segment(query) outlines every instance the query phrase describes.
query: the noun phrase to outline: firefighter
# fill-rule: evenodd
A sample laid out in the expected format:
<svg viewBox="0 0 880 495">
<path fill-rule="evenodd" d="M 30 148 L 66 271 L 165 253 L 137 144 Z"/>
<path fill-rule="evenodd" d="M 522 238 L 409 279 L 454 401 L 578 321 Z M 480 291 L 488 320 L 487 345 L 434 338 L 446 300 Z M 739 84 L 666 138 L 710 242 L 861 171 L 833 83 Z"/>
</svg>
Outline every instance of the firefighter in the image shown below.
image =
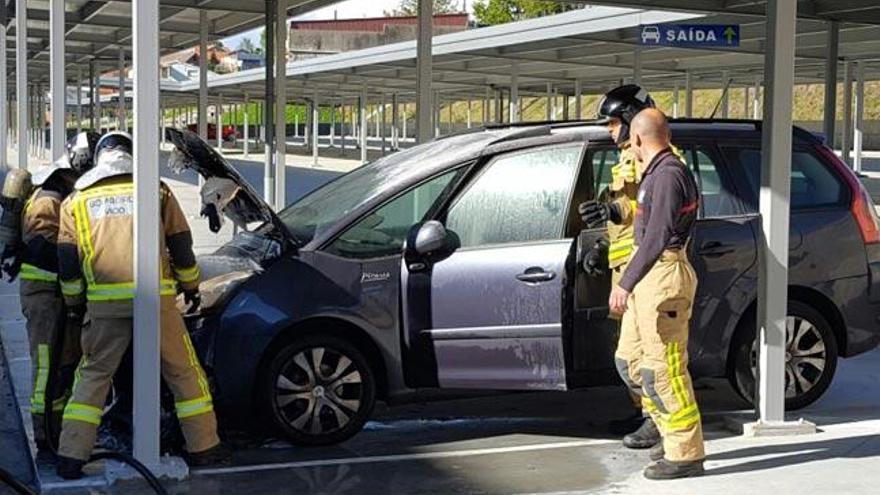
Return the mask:
<svg viewBox="0 0 880 495">
<path fill-rule="evenodd" d="M 133 221 L 132 142 L 128 133 L 112 132 L 102 137 L 95 149 L 95 167 L 76 181 L 74 193 L 63 203 L 58 244 L 59 272 L 64 298 L 72 306 L 87 304 L 90 321 L 81 338 L 83 357 L 77 369 L 72 395 L 64 410 L 57 474 L 66 479 L 82 477 L 82 467 L 92 452 L 111 380 L 132 339 L 133 277 Z M 174 395 L 176 412 L 185 438 L 187 451 L 186 460 L 192 467 L 225 462 L 230 453 L 220 442 L 208 381 L 196 355 L 174 299 L 179 289 L 183 292 L 185 301 L 192 309 L 200 303 L 198 288 L 200 273 L 192 248 L 192 237 L 185 218 L 171 190 L 162 182 L 160 189 L 162 236 L 161 276 L 160 347 L 162 375 Z"/>
<path fill-rule="evenodd" d="M 608 308 L 623 314 L 622 333 L 638 336 L 634 348 L 627 348 L 631 343 L 621 339 L 616 356 L 628 359 L 629 381 L 640 384 L 643 405 L 659 427 L 663 441 L 651 449 L 651 459 L 657 461 L 647 467 L 643 475 L 650 479 L 671 479 L 702 475 L 705 456 L 700 415 L 688 369 L 688 332 L 697 282 L 695 273 L 687 257 L 687 244 L 693 232 L 698 208 L 698 190 L 692 175 L 684 164 L 671 150 L 670 132 L 666 118 L 658 109 L 645 109 L 632 120 L 632 148 L 643 168 L 635 218 L 635 252 L 618 284 L 613 285 Z"/>
<path fill-rule="evenodd" d="M 655 107 L 654 101 L 645 89 L 637 85 L 627 84 L 616 88 L 607 93 L 599 105 L 598 117 L 605 120 L 614 141 L 620 149 L 619 161 L 612 169 L 612 183 L 594 200 L 581 204 L 579 210 L 588 229 L 607 225 L 608 242 L 603 239 L 597 242 L 584 258 L 584 268 L 588 274 L 599 273 L 603 258 L 607 257 L 612 287 L 618 283 L 633 253 L 633 230 L 636 196 L 641 178 L 640 165 L 630 145 L 630 125 L 633 118 L 642 110 Z M 623 439 L 623 443 L 627 448 L 640 449 L 650 448 L 660 442 L 660 434 L 650 415 L 641 408 L 641 392 L 637 384 L 629 381 L 628 359 L 615 358 L 615 364 L 619 374 L 629 388 L 630 396 L 637 410 L 635 417 L 612 423 L 612 431 L 628 432 Z M 630 340 L 623 348 L 634 348 L 634 336 L 621 332 L 618 341 Z M 610 317 L 620 320 L 621 314 L 612 312 Z M 680 156 L 678 150 L 673 147 L 674 152 Z M 633 419 L 637 421 L 638 427 L 633 423 Z"/>
<path fill-rule="evenodd" d="M 82 132 L 67 142 L 67 155 L 50 165 L 39 169 L 31 176 L 34 189 L 25 205 L 21 221 L 21 245 L 20 296 L 22 311 L 26 319 L 32 364 L 33 390 L 30 402 L 34 436 L 40 458 L 51 458 L 50 431 L 46 431 L 45 415 L 50 415 L 56 433 L 61 420 L 61 413 L 68 397 L 73 378 L 73 372 L 80 357 L 79 337 L 83 314 L 75 312 L 68 319 L 58 283 L 57 243 L 61 202 L 72 192 L 75 179 L 92 167 L 91 153 L 98 136 L 94 133 Z"/>
</svg>

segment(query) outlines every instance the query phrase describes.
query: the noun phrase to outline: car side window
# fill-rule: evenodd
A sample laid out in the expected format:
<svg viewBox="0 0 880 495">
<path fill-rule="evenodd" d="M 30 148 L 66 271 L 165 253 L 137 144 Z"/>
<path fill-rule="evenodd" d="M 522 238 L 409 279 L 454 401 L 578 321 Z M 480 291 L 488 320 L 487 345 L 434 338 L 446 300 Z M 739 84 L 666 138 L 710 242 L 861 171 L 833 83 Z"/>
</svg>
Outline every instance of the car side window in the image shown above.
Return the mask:
<svg viewBox="0 0 880 495">
<path fill-rule="evenodd" d="M 424 219 L 425 215 L 441 195 L 459 171 L 452 171 L 427 181 L 385 204 L 358 221 L 328 246 L 327 252 L 348 258 L 370 258 L 393 255 L 399 253 L 411 227 Z"/>
<path fill-rule="evenodd" d="M 579 166 L 583 146 L 579 144 L 535 149 L 508 154 L 495 158 L 457 199 L 447 213 L 446 227 L 460 236 L 462 248 L 557 239 L 561 238 L 572 191 L 575 173 Z"/>
<path fill-rule="evenodd" d="M 842 182 L 840 178 L 833 172 L 818 158 L 808 151 L 795 149 L 792 154 L 791 179 L 791 191 L 790 204 L 793 211 L 801 210 L 829 208 L 845 205 L 848 197 L 847 187 Z M 747 181 L 752 194 L 753 200 L 749 202 L 748 207 L 751 212 L 758 212 L 757 202 L 760 186 L 761 160 L 761 150 L 756 148 L 747 149 L 727 149 L 728 156 L 736 157 Z"/>
<path fill-rule="evenodd" d="M 687 164 L 693 172 L 701 194 L 700 209 L 700 218 L 713 218 L 738 215 L 742 213 L 739 202 L 731 184 L 724 177 L 716 161 L 706 147 L 698 145 L 686 149 L 684 153 Z"/>
<path fill-rule="evenodd" d="M 594 151 L 592 155 L 592 161 L 594 184 L 594 190 L 597 195 L 609 187 L 612 181 L 612 174 L 611 169 L 618 163 L 620 156 L 620 150 L 616 147 L 611 147 L 607 148 L 601 148 Z"/>
</svg>

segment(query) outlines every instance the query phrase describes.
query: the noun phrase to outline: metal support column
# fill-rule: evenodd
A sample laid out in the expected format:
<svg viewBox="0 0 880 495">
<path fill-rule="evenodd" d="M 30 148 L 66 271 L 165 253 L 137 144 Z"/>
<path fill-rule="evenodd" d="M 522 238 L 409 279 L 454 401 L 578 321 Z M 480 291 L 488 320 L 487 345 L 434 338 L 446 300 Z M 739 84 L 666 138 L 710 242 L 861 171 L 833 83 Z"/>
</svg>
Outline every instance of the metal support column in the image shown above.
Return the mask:
<svg viewBox="0 0 880 495">
<path fill-rule="evenodd" d="M 472 101 L 469 97 L 466 102 L 466 128 L 471 130 L 472 126 Z"/>
<path fill-rule="evenodd" d="M 319 136 L 320 114 L 319 98 L 317 90 L 313 93 L 312 114 L 312 128 L 313 140 L 312 144 L 313 166 L 317 167 L 319 163 Z"/>
<path fill-rule="evenodd" d="M 580 79 L 576 79 L 574 82 L 575 102 L 575 120 L 582 120 L 582 84 Z"/>
<path fill-rule="evenodd" d="M 127 131 L 127 125 L 125 89 L 125 63 L 123 47 L 120 45 L 118 55 L 118 100 L 117 109 L 118 119 L 117 130 Z"/>
<path fill-rule="evenodd" d="M 54 161 L 61 158 L 65 154 L 66 131 L 65 123 L 66 117 L 66 101 L 65 54 L 64 40 L 65 34 L 65 15 L 64 0 L 50 0 L 50 10 L 49 14 L 50 22 L 50 90 L 52 98 L 51 103 L 51 160 Z"/>
<path fill-rule="evenodd" d="M 362 87 L 361 96 L 359 102 L 359 136 L 361 156 L 361 163 L 363 164 L 367 162 L 367 134 L 366 130 L 367 126 L 366 103 L 367 99 L 367 88 L 365 82 Z"/>
<path fill-rule="evenodd" d="M 398 94 L 393 92 L 392 97 L 392 149 L 396 151 L 400 148 L 399 144 L 400 136 L 400 116 Z"/>
<path fill-rule="evenodd" d="M 753 103 L 752 107 L 753 114 L 752 118 L 756 120 L 760 118 L 761 112 L 761 100 L 760 96 L 761 84 L 761 80 L 760 76 L 756 76 L 754 86 Z"/>
<path fill-rule="evenodd" d="M 199 78 L 198 101 L 198 111 L 197 128 L 199 136 L 205 141 L 209 140 L 207 131 L 208 127 L 207 117 L 208 95 L 207 82 L 208 70 L 207 66 L 208 54 L 207 40 L 209 24 L 207 16 L 207 10 L 199 9 Z"/>
<path fill-rule="evenodd" d="M 386 154 L 387 146 L 387 141 L 386 137 L 387 133 L 387 117 L 386 110 L 387 106 L 384 93 L 382 96 L 380 111 L 380 116 L 381 124 L 380 128 L 381 144 L 382 155 L 384 156 Z"/>
<path fill-rule="evenodd" d="M 275 206 L 275 169 L 273 165 L 276 144 L 274 137 L 274 116 L 275 86 L 274 82 L 275 72 L 274 66 L 275 60 L 275 19 L 277 8 L 276 4 L 278 0 L 266 0 L 265 29 L 266 48 L 265 85 L 265 98 L 263 102 L 263 126 L 261 130 L 264 142 L 264 200 L 271 206 Z"/>
<path fill-rule="evenodd" d="M 331 104 L 329 105 L 330 115 L 329 138 L 329 148 L 335 148 L 336 126 L 336 115 L 337 113 L 336 108 L 336 104 L 331 101 Z"/>
<path fill-rule="evenodd" d="M 636 45 L 634 50 L 633 71 L 633 83 L 640 86 L 642 83 L 642 67 L 641 46 Z"/>
<path fill-rule="evenodd" d="M 851 166 L 853 162 L 851 154 L 853 143 L 853 110 L 852 99 L 853 95 L 852 86 L 853 79 L 852 62 L 846 59 L 844 66 L 844 85 L 843 89 L 844 93 L 843 101 L 844 109 L 844 113 L 842 123 L 842 144 L 841 155 L 845 162 Z"/>
<path fill-rule="evenodd" d="M 693 105 L 694 101 L 693 94 L 693 76 L 690 71 L 686 71 L 685 76 L 685 116 L 689 118 L 693 118 Z"/>
<path fill-rule="evenodd" d="M 835 136 L 837 89 L 838 57 L 839 37 L 839 25 L 837 21 L 828 21 L 828 35 L 826 48 L 825 81 L 823 127 L 823 132 L 829 146 L 833 148 L 835 141 Z"/>
<path fill-rule="evenodd" d="M 159 72 L 159 1 L 133 0 L 132 9 L 134 87 L 134 113 L 137 129 L 134 141 L 134 275 L 135 291 L 133 321 L 134 375 L 133 434 L 133 456 L 151 469 L 160 464 L 160 345 L 159 327 L 160 291 L 160 238 L 159 168 L 155 164 L 159 163 L 158 130 Z"/>
<path fill-rule="evenodd" d="M 17 146 L 17 152 L 18 168 L 27 170 L 27 131 L 28 126 L 27 61 L 27 0 L 15 0 L 16 16 L 16 73 L 17 111 L 17 127 L 19 135 Z"/>
<path fill-rule="evenodd" d="M 81 132 L 82 128 L 82 119 L 83 115 L 82 112 L 82 72 L 80 67 L 77 67 L 76 82 L 76 121 L 77 119 L 76 127 L 77 133 Z"/>
<path fill-rule="evenodd" d="M 416 108 L 416 127 L 417 143 L 427 142 L 431 139 L 432 129 L 433 99 L 432 82 L 432 41 L 433 19 L 433 0 L 418 0 L 417 63 Z"/>
<path fill-rule="evenodd" d="M 94 131 L 99 132 L 97 125 L 97 98 L 96 91 L 97 93 L 96 80 L 96 63 L 94 59 L 89 61 L 89 93 L 90 97 L 89 100 L 90 108 L 89 112 L 90 120 L 90 128 Z"/>
<path fill-rule="evenodd" d="M 679 114 L 679 92 L 680 86 L 678 80 L 674 84 L 673 95 L 672 114 L 673 118 L 678 118 Z"/>
<path fill-rule="evenodd" d="M 546 120 L 550 121 L 554 120 L 553 111 L 553 87 L 552 83 L 546 83 Z"/>
<path fill-rule="evenodd" d="M 511 81 L 510 92 L 509 107 L 510 123 L 518 123 L 520 119 L 519 110 L 519 102 L 520 98 L 519 93 L 519 66 L 518 62 L 514 61 L 511 64 Z"/>
<path fill-rule="evenodd" d="M 758 298 L 757 322 L 759 330 L 758 372 L 759 378 L 758 397 L 759 425 L 780 424 L 784 422 L 786 314 L 787 310 L 791 157 L 792 149 L 792 116 L 797 0 L 769 0 L 767 4 L 767 40 L 764 72 L 766 80 L 764 99 L 765 116 L 762 134 L 761 184 L 759 206 L 762 224 L 759 243 Z"/>
<path fill-rule="evenodd" d="M 223 127 L 222 120 L 223 106 L 223 102 L 222 95 L 218 94 L 217 98 L 217 102 L 215 105 L 215 122 L 216 130 L 215 134 L 217 145 L 218 151 L 222 152 L 223 136 Z"/>
<path fill-rule="evenodd" d="M 249 158 L 249 111 L 250 107 L 249 98 L 249 94 L 245 91 L 244 96 L 243 128 L 243 156 L 245 159 Z"/>
<path fill-rule="evenodd" d="M 276 42 L 275 47 L 275 73 L 274 77 L 275 89 L 275 139 L 276 143 L 275 156 L 276 179 L 275 186 L 275 207 L 278 212 L 286 206 L 286 78 L 287 54 L 287 0 L 277 0 L 276 4 L 275 27 Z"/>
<path fill-rule="evenodd" d="M 856 66 L 856 73 L 857 81 L 856 81 L 854 138 L 854 155 L 853 162 L 856 173 L 862 173 L 862 166 L 864 134 L 865 93 L 865 62 L 859 61 Z"/>
<path fill-rule="evenodd" d="M 729 79 L 729 72 L 725 70 L 726 71 L 722 71 L 722 89 L 721 114 L 722 118 L 728 118 L 729 114 L 730 88 L 728 84 Z"/>
</svg>

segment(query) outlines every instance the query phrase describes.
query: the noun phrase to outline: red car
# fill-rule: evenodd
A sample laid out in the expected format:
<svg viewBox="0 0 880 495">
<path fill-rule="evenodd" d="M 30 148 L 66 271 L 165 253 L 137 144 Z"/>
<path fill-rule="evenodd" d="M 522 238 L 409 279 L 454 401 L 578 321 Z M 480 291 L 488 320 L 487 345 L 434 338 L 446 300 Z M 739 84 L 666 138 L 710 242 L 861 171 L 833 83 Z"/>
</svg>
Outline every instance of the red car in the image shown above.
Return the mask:
<svg viewBox="0 0 880 495">
<path fill-rule="evenodd" d="M 222 137 L 223 141 L 231 142 L 241 137 L 240 133 L 237 132 L 232 125 L 226 125 L 222 127 Z M 216 128 L 216 124 L 208 123 L 207 128 L 207 140 L 212 140 L 216 141 L 217 137 Z M 186 129 L 192 132 L 198 133 L 198 124 L 189 124 Z"/>
</svg>

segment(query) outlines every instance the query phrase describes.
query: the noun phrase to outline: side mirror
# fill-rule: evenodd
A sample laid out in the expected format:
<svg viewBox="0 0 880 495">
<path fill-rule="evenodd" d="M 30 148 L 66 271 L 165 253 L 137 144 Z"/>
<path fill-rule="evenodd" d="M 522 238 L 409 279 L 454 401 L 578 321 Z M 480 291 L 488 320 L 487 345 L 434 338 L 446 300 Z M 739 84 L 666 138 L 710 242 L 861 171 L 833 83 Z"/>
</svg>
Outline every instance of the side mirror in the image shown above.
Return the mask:
<svg viewBox="0 0 880 495">
<path fill-rule="evenodd" d="M 443 224 L 436 220 L 432 220 L 413 226 L 406 241 L 406 258 L 412 268 L 424 267 L 426 261 L 438 261 L 451 255 L 461 244 L 458 235 L 446 229 Z"/>
</svg>

